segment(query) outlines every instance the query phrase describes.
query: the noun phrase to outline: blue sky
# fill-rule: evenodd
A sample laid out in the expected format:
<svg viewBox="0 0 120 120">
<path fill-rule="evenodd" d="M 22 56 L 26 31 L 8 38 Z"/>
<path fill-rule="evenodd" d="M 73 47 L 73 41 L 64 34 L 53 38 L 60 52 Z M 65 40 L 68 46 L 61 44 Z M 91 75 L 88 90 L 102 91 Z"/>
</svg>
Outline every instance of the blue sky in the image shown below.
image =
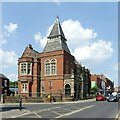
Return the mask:
<svg viewBox="0 0 120 120">
<path fill-rule="evenodd" d="M 2 3 L 2 27 L 3 35 L 2 37 L 5 41 L 1 40 L 2 47 L 1 50 L 3 63 L 2 72 L 11 79 L 15 79 L 17 76 L 17 60 L 22 54 L 25 48 L 29 43 L 32 44 L 33 48 L 39 52 L 43 52 L 42 51 L 44 47 L 44 43 L 51 27 L 50 27 L 54 22 L 57 16 L 59 16 L 62 27 L 66 37 L 68 41 L 66 42 L 71 50 L 71 53 L 75 56 L 78 61 L 90 69 L 92 74 L 103 74 L 109 78 L 115 81 L 115 87 L 118 83 L 118 68 L 117 70 L 118 60 L 118 12 L 117 3 L 112 3 L 105 2 L 107 3 L 89 2 L 71 2 L 73 3 L 67 2 L 65 3 L 61 2 L 57 2 L 41 3 L 43 2 L 36 3 L 32 2 L 22 3 L 16 3 L 12 2 L 10 3 Z M 11 57 L 10 62 L 7 59 L 9 55 Z M 74 35 L 71 37 L 71 33 Z M 88 44 L 89 41 L 89 46 Z"/>
</svg>

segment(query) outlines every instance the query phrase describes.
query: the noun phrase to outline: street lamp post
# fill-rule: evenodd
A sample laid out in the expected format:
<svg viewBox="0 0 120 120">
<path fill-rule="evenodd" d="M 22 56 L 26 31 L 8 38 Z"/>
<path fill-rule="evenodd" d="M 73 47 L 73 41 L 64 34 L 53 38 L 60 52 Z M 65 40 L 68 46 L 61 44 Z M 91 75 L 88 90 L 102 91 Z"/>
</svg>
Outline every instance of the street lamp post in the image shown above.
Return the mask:
<svg viewBox="0 0 120 120">
<path fill-rule="evenodd" d="M 49 84 L 50 92 L 51 94 L 52 85 L 52 81 L 50 79 Z"/>
<path fill-rule="evenodd" d="M 63 96 L 61 88 L 60 90 L 60 97 L 61 103 L 63 100 Z"/>
<path fill-rule="evenodd" d="M 49 83 L 50 93 L 50 103 L 52 100 L 52 81 L 50 79 Z"/>
</svg>

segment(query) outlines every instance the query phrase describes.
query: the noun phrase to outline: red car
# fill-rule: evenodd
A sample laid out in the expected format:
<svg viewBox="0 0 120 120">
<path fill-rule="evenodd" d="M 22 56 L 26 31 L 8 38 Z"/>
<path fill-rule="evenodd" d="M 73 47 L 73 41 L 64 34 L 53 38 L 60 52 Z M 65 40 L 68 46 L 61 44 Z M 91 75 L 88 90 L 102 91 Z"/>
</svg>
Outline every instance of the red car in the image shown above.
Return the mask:
<svg viewBox="0 0 120 120">
<path fill-rule="evenodd" d="M 106 99 L 106 97 L 102 95 L 97 95 L 96 97 L 96 101 L 105 101 Z"/>
</svg>

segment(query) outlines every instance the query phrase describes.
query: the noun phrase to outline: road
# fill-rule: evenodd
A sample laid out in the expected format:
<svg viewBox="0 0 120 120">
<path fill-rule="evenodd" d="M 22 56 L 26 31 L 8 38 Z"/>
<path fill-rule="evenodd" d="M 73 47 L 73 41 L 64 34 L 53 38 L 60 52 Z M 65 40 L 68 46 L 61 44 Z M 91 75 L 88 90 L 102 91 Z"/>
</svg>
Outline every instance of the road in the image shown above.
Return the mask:
<svg viewBox="0 0 120 120">
<path fill-rule="evenodd" d="M 2 117 L 7 118 L 117 118 L 118 116 L 118 102 L 113 102 L 101 101 L 97 101 L 93 100 L 91 101 L 80 101 L 68 103 L 56 103 L 38 104 L 23 104 L 23 108 L 22 111 L 19 111 L 18 106 L 20 105 L 8 105 L 2 106 Z M 13 111 L 15 112 L 11 113 L 10 113 L 10 111 Z M 6 114 L 7 112 L 7 116 L 5 116 Z M 15 109 L 17 110 L 14 111 L 14 110 Z M 18 114 L 19 113 L 21 114 Z"/>
</svg>

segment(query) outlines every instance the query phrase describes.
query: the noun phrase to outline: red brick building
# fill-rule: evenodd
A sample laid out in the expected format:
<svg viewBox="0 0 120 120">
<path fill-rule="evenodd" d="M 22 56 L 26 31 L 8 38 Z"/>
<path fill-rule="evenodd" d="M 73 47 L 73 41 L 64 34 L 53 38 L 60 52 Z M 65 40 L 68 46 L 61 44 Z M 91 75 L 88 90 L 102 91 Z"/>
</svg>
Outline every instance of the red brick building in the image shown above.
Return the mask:
<svg viewBox="0 0 120 120">
<path fill-rule="evenodd" d="M 103 75 L 99 75 L 93 74 L 95 75 L 91 75 L 91 88 L 95 86 L 99 87 L 97 88 L 99 89 L 97 90 L 102 92 L 103 91 L 105 95 L 105 93 L 106 91 L 113 90 L 114 86 L 114 82 L 113 82 L 109 79 Z"/>
<path fill-rule="evenodd" d="M 6 76 L 1 73 L 0 74 L 0 99 L 2 94 L 3 95 L 4 93 L 4 95 L 8 95 L 9 93 L 9 80 Z"/>
<path fill-rule="evenodd" d="M 18 84 L 19 94 L 23 96 L 39 96 L 43 97 L 51 93 L 52 95 L 57 96 L 63 95 L 66 99 L 66 97 L 70 97 L 76 99 L 81 99 L 88 94 L 89 94 L 90 85 L 90 71 L 84 67 L 84 70 L 83 68 L 75 59 L 71 54 L 66 42 L 67 40 L 64 34 L 59 21 L 59 18 L 57 17 L 53 27 L 48 38 L 47 44 L 46 45 L 42 53 L 40 53 L 34 50 L 31 45 L 28 45 L 25 49 L 21 57 L 18 61 Z M 82 88 L 82 82 L 81 76 L 80 78 L 82 72 L 84 84 Z M 82 93 L 83 89 L 87 89 L 87 91 Z"/>
<path fill-rule="evenodd" d="M 120 87 L 116 87 L 115 86 L 114 91 L 120 93 Z"/>
</svg>

